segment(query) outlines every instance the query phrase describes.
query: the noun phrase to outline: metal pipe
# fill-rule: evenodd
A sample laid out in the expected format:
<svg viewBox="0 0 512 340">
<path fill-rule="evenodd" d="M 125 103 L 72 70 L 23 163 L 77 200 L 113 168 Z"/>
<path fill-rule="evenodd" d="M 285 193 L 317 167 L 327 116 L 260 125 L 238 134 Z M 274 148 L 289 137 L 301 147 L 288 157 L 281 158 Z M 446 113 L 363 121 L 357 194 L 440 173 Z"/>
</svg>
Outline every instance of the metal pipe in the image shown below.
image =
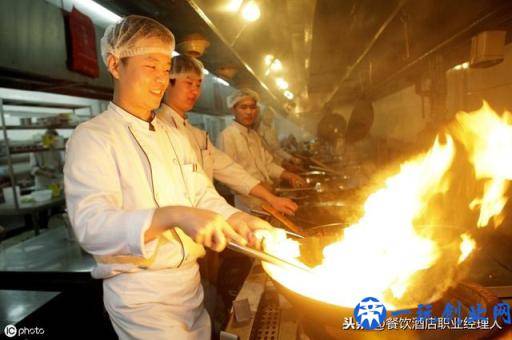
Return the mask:
<svg viewBox="0 0 512 340">
<path fill-rule="evenodd" d="M 327 97 L 325 105 L 331 104 L 330 103 L 340 89 L 342 84 L 349 78 L 354 70 L 363 60 L 369 52 L 373 47 L 379 38 L 387 27 L 400 11 L 405 4 L 409 0 L 400 0 L 396 7 L 379 28 L 362 53 L 352 65 L 347 68 L 345 74 L 342 78 Z"/>
<path fill-rule="evenodd" d="M 187 0 L 187 2 L 191 7 L 217 36 L 245 68 L 254 78 L 273 100 L 282 105 L 282 101 L 278 98 L 271 92 L 269 87 L 257 76 L 255 72 L 243 59 L 240 55 L 233 47 L 229 41 L 222 35 L 220 31 L 201 8 L 197 4 L 194 0 Z"/>
<path fill-rule="evenodd" d="M 11 155 L 9 139 L 8 140 L 7 128 L 5 118 L 5 113 L 3 107 L 3 101 L 0 97 L 0 114 L 2 126 L 3 134 L 5 142 L 7 162 L 8 163 L 9 175 L 12 187 L 14 203 L 16 209 L 18 209 L 19 205 L 16 188 L 16 179 L 13 165 Z"/>
<path fill-rule="evenodd" d="M 306 267 L 302 267 L 290 262 L 262 251 L 260 251 L 244 246 L 239 245 L 233 242 L 229 242 L 227 247 L 234 251 L 250 257 L 282 267 L 286 267 L 291 269 L 298 270 L 296 269 L 306 272 L 310 272 Z"/>
<path fill-rule="evenodd" d="M 437 52 L 441 49 L 455 40 L 459 38 L 487 20 L 495 15 L 503 12 L 504 8 L 510 7 L 510 4 L 507 4 L 496 9 L 477 19 L 471 24 L 442 42 L 438 44 L 414 60 L 410 62 L 384 80 L 380 82 L 372 88 L 371 93 L 375 93 L 378 89 L 383 87 L 390 82 L 400 75 L 407 71 L 411 68 L 431 55 Z"/>
</svg>

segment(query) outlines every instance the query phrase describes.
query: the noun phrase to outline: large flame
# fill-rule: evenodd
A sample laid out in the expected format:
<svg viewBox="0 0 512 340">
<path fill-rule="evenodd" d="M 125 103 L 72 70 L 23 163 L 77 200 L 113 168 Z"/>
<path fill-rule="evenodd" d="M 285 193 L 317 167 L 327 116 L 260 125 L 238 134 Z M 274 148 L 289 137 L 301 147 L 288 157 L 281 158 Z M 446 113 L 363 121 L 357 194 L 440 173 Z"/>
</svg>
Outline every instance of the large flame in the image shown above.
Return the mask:
<svg viewBox="0 0 512 340">
<path fill-rule="evenodd" d="M 480 216 L 478 222 L 478 227 L 484 227 L 488 225 L 490 219 L 494 217 L 495 226 L 500 225 L 503 220 L 501 213 L 506 203 L 505 193 L 509 185 L 508 181 L 512 179 L 512 159 L 510 155 L 512 144 L 512 116 L 509 112 L 505 112 L 502 117 L 498 116 L 485 101 L 483 107 L 478 111 L 471 113 L 461 112 L 456 116 L 457 124 L 453 130 L 454 135 L 463 143 L 468 152 L 470 161 L 474 166 L 476 178 L 486 180 L 482 197 L 476 197 L 471 204 L 472 210 L 480 206 Z"/>
<path fill-rule="evenodd" d="M 358 222 L 345 229 L 341 238 L 323 249 L 323 263 L 311 269 L 311 274 L 288 270 L 264 262 L 265 270 L 275 279 L 287 287 L 301 294 L 327 303 L 353 307 L 364 297 L 371 296 L 379 298 L 389 308 L 408 307 L 429 301 L 415 301 L 407 297 L 410 289 L 418 289 L 420 280 L 428 278 L 424 273 L 437 268 L 437 274 L 447 276 L 448 280 L 442 283 L 432 282 L 427 294 L 428 298 L 438 298 L 453 282 L 454 271 L 446 267 L 455 267 L 466 260 L 477 244 L 468 233 L 461 233 L 448 244 L 440 242 L 432 233 L 422 232 L 422 225 L 413 225 L 419 217 L 434 213 L 428 202 L 447 191 L 455 175 L 450 171 L 456 152 L 454 138 L 461 142 L 474 168 L 475 180 L 485 180 L 482 196 L 473 198 L 471 209 L 480 208 L 479 226 L 485 226 L 493 217 L 495 224 L 503 219 L 501 214 L 506 201 L 505 192 L 512 173 L 512 157 L 508 156 L 512 148 L 512 128 L 509 113 L 501 118 L 485 104 L 480 110 L 472 113 L 460 112 L 456 117 L 456 123 L 452 124 L 451 135 L 447 134 L 443 144 L 438 137 L 429 151 L 401 165 L 399 173 L 387 178 L 382 188 L 370 195 L 364 205 L 364 215 Z M 265 242 L 265 250 L 300 265 L 300 243 L 289 239 L 282 232 Z"/>
</svg>

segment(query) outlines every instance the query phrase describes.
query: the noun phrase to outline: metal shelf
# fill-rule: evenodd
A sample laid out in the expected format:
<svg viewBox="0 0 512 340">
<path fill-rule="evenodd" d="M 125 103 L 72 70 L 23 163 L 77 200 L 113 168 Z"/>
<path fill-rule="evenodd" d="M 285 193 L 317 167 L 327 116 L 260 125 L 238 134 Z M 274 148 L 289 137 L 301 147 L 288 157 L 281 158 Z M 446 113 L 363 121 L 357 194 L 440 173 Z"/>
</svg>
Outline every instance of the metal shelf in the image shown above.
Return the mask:
<svg viewBox="0 0 512 340">
<path fill-rule="evenodd" d="M 53 148 L 53 149 L 41 147 L 39 148 L 33 148 L 25 150 L 12 150 L 12 148 L 11 147 L 10 154 L 12 155 L 16 154 L 31 153 L 41 152 L 53 150 L 62 151 L 66 150 L 65 149 L 64 147 L 60 148 Z"/>
<path fill-rule="evenodd" d="M 35 130 L 52 128 L 55 129 L 73 129 L 77 126 L 63 123 L 59 124 L 31 125 L 6 125 L 4 105 L 16 105 L 42 107 L 63 108 L 72 110 L 73 113 L 76 117 L 76 109 L 83 108 L 89 108 L 90 118 L 92 118 L 93 113 L 90 105 L 77 105 L 61 104 L 53 105 L 53 103 L 44 103 L 29 99 L 16 100 L 0 98 L 0 131 L 2 132 L 5 145 L 4 149 L 6 153 L 0 157 L 7 159 L 7 167 L 14 197 L 14 208 L 17 212 L 21 208 L 17 196 L 14 191 L 17 182 L 14 169 L 14 162 L 12 158 L 13 155 L 35 153 L 43 152 L 53 150 L 62 151 L 66 148 L 45 148 L 41 146 L 31 145 L 27 145 L 27 149 L 18 150 L 9 143 L 8 134 L 8 130 Z"/>
<path fill-rule="evenodd" d="M 49 125 L 45 126 L 39 125 L 41 126 L 35 125 L 25 126 L 7 125 L 6 128 L 8 130 L 34 130 L 45 129 L 43 130 L 50 129 L 74 129 L 78 126 L 76 125 Z"/>
</svg>

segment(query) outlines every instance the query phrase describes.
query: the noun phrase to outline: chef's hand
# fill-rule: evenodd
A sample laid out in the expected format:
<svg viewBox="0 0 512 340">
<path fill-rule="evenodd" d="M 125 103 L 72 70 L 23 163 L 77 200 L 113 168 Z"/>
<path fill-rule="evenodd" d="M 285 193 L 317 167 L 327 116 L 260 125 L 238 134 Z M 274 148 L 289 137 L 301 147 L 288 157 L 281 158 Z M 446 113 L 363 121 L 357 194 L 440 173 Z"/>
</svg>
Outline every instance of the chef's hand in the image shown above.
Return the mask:
<svg viewBox="0 0 512 340">
<path fill-rule="evenodd" d="M 238 234 L 248 241 L 248 245 L 257 249 L 261 248 L 260 240 L 254 234 L 255 231 L 263 229 L 264 230 L 273 230 L 274 228 L 268 223 L 261 219 L 248 214 L 244 212 L 238 212 L 230 216 L 227 221 Z"/>
<path fill-rule="evenodd" d="M 179 225 L 183 231 L 198 243 L 218 252 L 223 251 L 230 239 L 242 245 L 246 245 L 248 243 L 246 238 L 245 238 L 235 231 L 230 224 L 222 216 L 211 211 L 197 208 L 182 207 L 183 211 L 181 222 Z"/>
<path fill-rule="evenodd" d="M 305 180 L 301 177 L 291 172 L 287 171 L 283 171 L 281 178 L 287 181 L 294 188 L 302 188 L 306 186 L 307 184 Z"/>
<path fill-rule="evenodd" d="M 277 210 L 282 213 L 286 215 L 294 215 L 294 214 L 298 208 L 297 204 L 290 199 L 273 195 L 269 200 L 270 205 Z"/>
</svg>

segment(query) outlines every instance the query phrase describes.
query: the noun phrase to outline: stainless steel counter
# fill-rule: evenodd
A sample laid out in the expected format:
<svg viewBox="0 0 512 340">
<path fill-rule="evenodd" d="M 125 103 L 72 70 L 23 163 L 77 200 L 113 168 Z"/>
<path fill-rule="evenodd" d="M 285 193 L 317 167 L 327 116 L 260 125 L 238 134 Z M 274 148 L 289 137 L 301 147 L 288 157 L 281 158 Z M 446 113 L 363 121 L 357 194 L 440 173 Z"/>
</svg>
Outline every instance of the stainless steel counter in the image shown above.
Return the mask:
<svg viewBox="0 0 512 340">
<path fill-rule="evenodd" d="M 0 289 L 22 289 L 45 290 L 63 290 L 68 285 L 89 283 L 92 279 L 90 274 L 95 264 L 93 257 L 82 251 L 78 243 L 69 241 L 64 227 L 48 230 L 37 236 L 0 252 Z"/>
</svg>

